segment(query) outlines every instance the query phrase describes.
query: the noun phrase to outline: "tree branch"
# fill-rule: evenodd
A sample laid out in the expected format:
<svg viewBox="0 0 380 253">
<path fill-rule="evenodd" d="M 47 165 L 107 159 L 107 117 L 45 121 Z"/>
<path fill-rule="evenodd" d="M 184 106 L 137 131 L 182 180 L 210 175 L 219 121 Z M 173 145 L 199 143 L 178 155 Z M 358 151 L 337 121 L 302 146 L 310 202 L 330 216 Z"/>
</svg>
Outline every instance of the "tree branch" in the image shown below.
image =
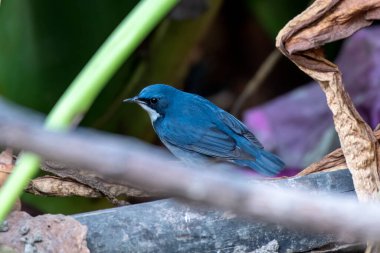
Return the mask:
<svg viewBox="0 0 380 253">
<path fill-rule="evenodd" d="M 230 170 L 216 166 L 204 166 L 200 165 L 196 168 L 172 163 L 172 157 L 162 150 L 142 143 L 134 139 L 91 131 L 80 130 L 66 133 L 60 133 L 45 130 L 33 123 L 17 121 L 2 116 L 5 112 L 0 109 L 0 118 L 5 119 L 0 121 L 0 143 L 13 147 L 34 152 L 46 158 L 61 161 L 96 172 L 116 182 L 140 187 L 147 190 L 158 189 L 177 197 L 207 204 L 224 209 L 231 210 L 242 215 L 294 228 L 305 227 L 313 231 L 327 231 L 342 235 L 348 235 L 353 238 L 378 240 L 380 236 L 380 205 L 360 204 L 354 200 L 313 194 L 276 187 L 265 180 L 265 184 L 241 174 L 238 170 Z"/>
</svg>

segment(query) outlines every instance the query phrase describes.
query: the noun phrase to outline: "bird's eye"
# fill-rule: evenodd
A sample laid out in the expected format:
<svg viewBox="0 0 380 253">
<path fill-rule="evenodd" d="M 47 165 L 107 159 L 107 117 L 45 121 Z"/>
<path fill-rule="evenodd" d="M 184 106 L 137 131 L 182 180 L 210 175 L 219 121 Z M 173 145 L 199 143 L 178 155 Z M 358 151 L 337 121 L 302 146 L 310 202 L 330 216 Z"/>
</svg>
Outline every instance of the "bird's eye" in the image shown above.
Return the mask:
<svg viewBox="0 0 380 253">
<path fill-rule="evenodd" d="M 151 98 L 150 101 L 151 104 L 156 104 L 158 101 L 158 99 L 156 98 Z"/>
</svg>

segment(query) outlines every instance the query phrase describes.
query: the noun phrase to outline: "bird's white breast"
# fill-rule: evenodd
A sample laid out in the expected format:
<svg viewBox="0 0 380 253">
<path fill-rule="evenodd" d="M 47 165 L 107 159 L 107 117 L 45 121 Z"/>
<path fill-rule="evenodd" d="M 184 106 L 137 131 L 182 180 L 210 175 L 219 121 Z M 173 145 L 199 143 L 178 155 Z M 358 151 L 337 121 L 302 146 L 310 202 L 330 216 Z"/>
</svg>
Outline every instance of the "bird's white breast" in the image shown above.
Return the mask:
<svg viewBox="0 0 380 253">
<path fill-rule="evenodd" d="M 143 109 L 147 111 L 150 117 L 152 123 L 156 121 L 155 120 L 161 116 L 158 112 L 144 104 L 139 104 Z"/>
</svg>

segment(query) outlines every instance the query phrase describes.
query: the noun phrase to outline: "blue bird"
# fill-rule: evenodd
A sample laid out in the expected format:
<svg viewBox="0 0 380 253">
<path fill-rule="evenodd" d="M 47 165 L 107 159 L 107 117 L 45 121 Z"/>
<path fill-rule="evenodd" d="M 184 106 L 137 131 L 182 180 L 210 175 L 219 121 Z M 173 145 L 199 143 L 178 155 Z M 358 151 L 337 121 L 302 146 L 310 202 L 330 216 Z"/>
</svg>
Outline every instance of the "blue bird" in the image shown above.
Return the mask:
<svg viewBox="0 0 380 253">
<path fill-rule="evenodd" d="M 227 162 L 251 168 L 261 174 L 271 176 L 278 174 L 283 169 L 284 165 L 280 158 L 269 152 L 264 150 L 262 145 L 243 123 L 230 114 L 215 105 L 206 99 L 200 96 L 184 92 L 170 86 L 162 84 L 156 84 L 145 87 L 137 96 L 123 101 L 136 103 L 148 112 L 154 129 L 156 133 L 165 146 L 178 158 L 185 161 L 196 161 L 200 159 L 205 160 L 205 158 L 216 160 L 222 162 Z"/>
</svg>

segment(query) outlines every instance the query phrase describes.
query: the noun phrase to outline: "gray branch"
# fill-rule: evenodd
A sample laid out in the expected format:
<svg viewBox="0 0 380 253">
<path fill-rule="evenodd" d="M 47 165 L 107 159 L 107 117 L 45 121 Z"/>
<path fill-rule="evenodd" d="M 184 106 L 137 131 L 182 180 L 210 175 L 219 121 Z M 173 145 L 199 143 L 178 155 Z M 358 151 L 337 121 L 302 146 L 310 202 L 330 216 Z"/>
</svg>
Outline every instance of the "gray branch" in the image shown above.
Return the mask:
<svg viewBox="0 0 380 253">
<path fill-rule="evenodd" d="M 158 189 L 177 197 L 206 204 L 226 210 L 232 211 L 248 218 L 253 218 L 294 228 L 305 228 L 317 232 L 330 232 L 363 240 L 380 240 L 380 209 L 379 205 L 359 204 L 354 200 L 297 191 L 273 186 L 270 182 L 262 183 L 258 181 L 247 180 L 246 176 L 234 171 L 224 168 L 212 168 L 200 165 L 195 168 L 171 163 L 172 157 L 162 150 L 130 138 L 86 130 L 79 130 L 63 133 L 48 131 L 35 124 L 27 122 L 13 120 L 16 116 L 10 117 L 4 116 L 4 110 L 0 110 L 0 143 L 12 147 L 34 152 L 46 158 L 63 162 L 82 168 L 95 171 L 108 178 L 112 179 L 116 182 L 140 187 L 147 190 Z"/>
</svg>

